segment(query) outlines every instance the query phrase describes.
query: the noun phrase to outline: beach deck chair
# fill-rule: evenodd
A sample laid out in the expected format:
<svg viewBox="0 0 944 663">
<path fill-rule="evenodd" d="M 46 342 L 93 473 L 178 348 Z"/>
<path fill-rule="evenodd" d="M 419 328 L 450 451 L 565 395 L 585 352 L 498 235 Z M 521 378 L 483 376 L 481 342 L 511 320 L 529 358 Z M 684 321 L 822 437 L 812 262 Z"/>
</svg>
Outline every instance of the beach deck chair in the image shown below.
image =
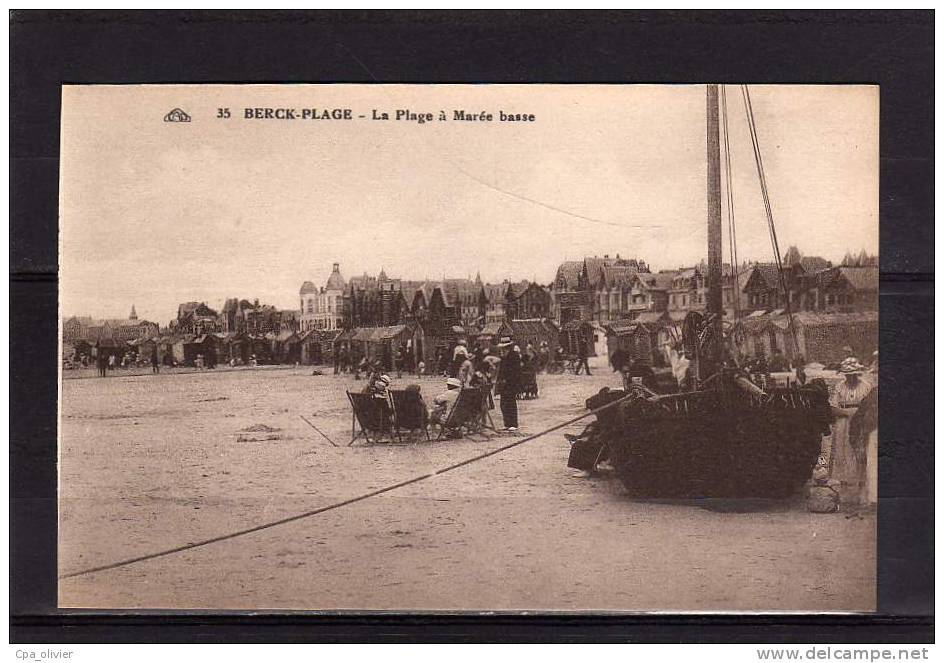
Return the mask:
<svg viewBox="0 0 944 663">
<path fill-rule="evenodd" d="M 490 426 L 491 420 L 488 407 L 488 400 L 489 390 L 485 388 L 463 388 L 460 392 L 437 436 L 437 441 L 442 439 L 448 430 L 461 432 L 465 431 L 465 435 L 483 434 L 483 430 L 487 428 L 494 430 L 494 425 Z"/>
<path fill-rule="evenodd" d="M 482 397 L 480 413 L 478 420 L 478 430 L 487 429 L 497 433 L 497 431 L 490 413 L 495 407 L 492 393 L 493 385 L 489 384 L 476 388 L 482 392 Z"/>
<path fill-rule="evenodd" d="M 362 436 L 370 443 L 381 440 L 386 435 L 393 441 L 394 430 L 391 418 L 392 412 L 386 405 L 386 401 L 365 393 L 346 391 L 352 407 L 352 438 L 348 445 L 349 446 Z M 360 427 L 360 431 L 356 430 L 355 424 Z"/>
<path fill-rule="evenodd" d="M 399 438 L 401 430 L 412 433 L 422 430 L 425 434 L 428 441 L 430 439 L 429 428 L 429 415 L 427 407 L 419 391 L 397 390 L 391 390 L 394 407 L 394 428 Z"/>
</svg>

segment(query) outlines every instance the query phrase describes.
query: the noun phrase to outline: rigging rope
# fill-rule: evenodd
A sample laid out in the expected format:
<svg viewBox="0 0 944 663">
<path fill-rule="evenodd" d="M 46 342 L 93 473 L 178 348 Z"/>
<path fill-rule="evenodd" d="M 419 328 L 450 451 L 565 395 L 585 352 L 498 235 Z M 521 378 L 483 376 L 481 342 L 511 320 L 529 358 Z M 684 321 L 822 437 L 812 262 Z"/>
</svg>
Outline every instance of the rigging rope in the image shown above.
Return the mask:
<svg viewBox="0 0 944 663">
<path fill-rule="evenodd" d="M 731 164 L 731 153 L 729 141 L 729 127 L 725 85 L 720 85 L 722 113 L 723 142 L 725 157 L 725 172 L 726 192 L 729 239 L 729 254 L 732 264 L 734 308 L 735 314 L 735 323 L 741 318 L 740 302 L 739 275 L 739 264 L 737 254 L 737 248 L 732 169 Z"/>
<path fill-rule="evenodd" d="M 423 475 L 418 476 L 351 498 L 322 507 L 226 534 L 139 556 L 58 576 L 60 580 L 101 572 L 186 551 L 239 537 L 307 518 L 352 504 L 443 474 L 526 443 L 552 432 L 566 427 L 588 417 L 609 409 L 627 399 L 631 394 L 630 394 L 542 431 L 513 442 Z"/>
<path fill-rule="evenodd" d="M 745 110 L 752 143 L 757 171 L 767 219 L 770 236 L 782 291 L 784 295 L 785 307 L 787 311 L 789 326 L 795 350 L 799 354 L 799 344 L 797 338 L 789 296 L 784 275 L 782 263 L 767 186 L 765 173 L 748 86 L 746 84 L 741 86 Z"/>
</svg>

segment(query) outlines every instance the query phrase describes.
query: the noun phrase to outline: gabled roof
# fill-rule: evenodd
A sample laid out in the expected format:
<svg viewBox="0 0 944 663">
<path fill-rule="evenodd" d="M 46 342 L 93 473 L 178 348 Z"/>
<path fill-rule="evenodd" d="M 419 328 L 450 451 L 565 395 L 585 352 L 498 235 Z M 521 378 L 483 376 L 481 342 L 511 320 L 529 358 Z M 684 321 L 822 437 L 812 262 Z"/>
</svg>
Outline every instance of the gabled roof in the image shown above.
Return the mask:
<svg viewBox="0 0 944 663">
<path fill-rule="evenodd" d="M 845 280 L 856 290 L 864 291 L 873 290 L 878 290 L 879 274 L 879 268 L 874 266 L 867 266 L 865 267 L 840 267 L 836 268 Z"/>
<path fill-rule="evenodd" d="M 526 280 L 521 280 L 523 281 L 510 283 L 505 293 L 506 298 L 509 297 L 513 299 L 517 299 L 527 291 L 531 284 L 532 283 Z"/>
<path fill-rule="evenodd" d="M 611 266 L 615 263 L 615 259 L 594 257 L 588 257 L 584 259 L 584 264 L 589 285 L 594 289 L 604 277 L 603 271 L 605 267 Z"/>
<path fill-rule="evenodd" d="M 458 278 L 460 279 L 446 279 L 441 282 L 440 286 L 443 292 L 444 300 L 447 306 L 453 306 L 467 304 L 477 303 L 482 286 L 469 279 Z"/>
<path fill-rule="evenodd" d="M 616 287 L 629 287 L 638 271 L 638 267 L 630 265 L 606 265 L 601 268 L 599 283 L 609 288 Z"/>
<path fill-rule="evenodd" d="M 544 319 L 523 319 L 521 320 L 515 320 L 507 321 L 506 323 L 512 330 L 514 336 L 525 336 L 546 335 L 557 330 L 552 324 L 548 324 Z"/>
<path fill-rule="evenodd" d="M 672 287 L 672 283 L 678 274 L 678 272 L 674 271 L 661 271 L 657 273 L 650 273 L 640 272 L 635 275 L 636 280 L 645 288 L 651 290 L 668 290 Z"/>
<path fill-rule="evenodd" d="M 757 278 L 761 279 L 761 283 L 771 290 L 780 290 L 780 275 L 776 264 L 772 263 L 757 263 L 749 269 L 748 282 L 753 274 L 757 274 Z M 748 284 L 746 280 L 745 286 Z"/>
<path fill-rule="evenodd" d="M 829 268 L 832 264 L 827 260 L 818 256 L 803 256 L 800 260 L 800 264 L 803 268 L 806 274 L 814 274 Z"/>
<path fill-rule="evenodd" d="M 583 261 L 564 261 L 558 268 L 555 278 L 555 282 L 563 283 L 566 288 L 572 290 L 577 288 L 579 276 L 583 268 Z"/>
<path fill-rule="evenodd" d="M 469 279 L 446 279 L 440 283 L 435 287 L 441 292 L 445 306 L 452 307 L 473 304 L 477 304 L 479 296 L 482 286 Z"/>
</svg>

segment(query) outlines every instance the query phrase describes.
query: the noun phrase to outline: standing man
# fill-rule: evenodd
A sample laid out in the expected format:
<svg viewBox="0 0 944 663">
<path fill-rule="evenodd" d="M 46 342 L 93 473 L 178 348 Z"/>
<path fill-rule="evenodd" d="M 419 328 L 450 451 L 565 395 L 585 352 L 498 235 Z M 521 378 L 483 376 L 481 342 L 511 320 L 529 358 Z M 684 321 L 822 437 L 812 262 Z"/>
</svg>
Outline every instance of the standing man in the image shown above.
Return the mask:
<svg viewBox="0 0 944 663">
<path fill-rule="evenodd" d="M 401 345 L 396 348 L 394 356 L 394 361 L 398 379 L 402 378 L 402 374 L 404 366 L 405 352 L 405 348 Z"/>
<path fill-rule="evenodd" d="M 160 369 L 159 357 L 158 352 L 156 344 L 152 351 L 150 359 L 152 368 L 152 373 L 158 374 Z"/>
<path fill-rule="evenodd" d="M 521 384 L 521 357 L 517 347 L 513 345 L 510 339 L 504 340 L 498 346 L 504 354 L 501 360 L 498 378 L 498 389 L 500 396 L 500 407 L 505 429 L 510 432 L 515 432 L 518 428 L 518 420 L 517 399 Z"/>
<path fill-rule="evenodd" d="M 413 374 L 415 369 L 414 357 L 412 344 L 406 347 L 404 355 L 404 370 L 409 374 Z"/>
<path fill-rule="evenodd" d="M 586 374 L 589 376 L 591 375 L 588 362 L 588 357 L 589 353 L 586 340 L 581 334 L 577 343 L 577 350 L 578 362 L 575 371 L 575 375 L 579 375 L 582 367 L 586 370 Z"/>
<path fill-rule="evenodd" d="M 106 354 L 100 346 L 97 350 L 97 356 L 96 360 L 99 373 L 100 377 L 106 377 L 106 374 L 108 366 L 108 358 Z"/>
</svg>

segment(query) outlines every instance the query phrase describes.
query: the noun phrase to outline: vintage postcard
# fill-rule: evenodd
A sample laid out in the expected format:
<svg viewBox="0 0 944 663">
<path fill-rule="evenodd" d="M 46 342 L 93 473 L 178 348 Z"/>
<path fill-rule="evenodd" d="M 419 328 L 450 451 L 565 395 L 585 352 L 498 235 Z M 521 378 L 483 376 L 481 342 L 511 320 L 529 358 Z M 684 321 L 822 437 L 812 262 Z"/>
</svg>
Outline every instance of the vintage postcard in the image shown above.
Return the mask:
<svg viewBox="0 0 944 663">
<path fill-rule="evenodd" d="M 367 611 L 873 611 L 876 604 L 879 91 L 861 85 L 81 85 L 62 88 L 60 231 L 59 605 L 76 608 Z"/>
</svg>

